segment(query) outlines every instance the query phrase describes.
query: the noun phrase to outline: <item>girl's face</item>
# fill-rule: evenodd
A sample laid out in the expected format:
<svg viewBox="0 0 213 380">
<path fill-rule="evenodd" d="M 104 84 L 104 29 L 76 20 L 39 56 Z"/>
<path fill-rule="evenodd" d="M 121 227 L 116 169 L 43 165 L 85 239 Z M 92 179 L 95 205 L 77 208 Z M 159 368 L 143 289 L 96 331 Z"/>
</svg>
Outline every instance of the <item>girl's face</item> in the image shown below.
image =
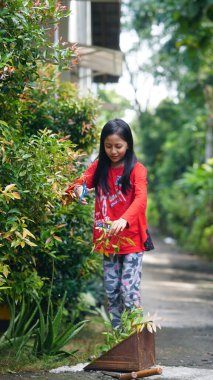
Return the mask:
<svg viewBox="0 0 213 380">
<path fill-rule="evenodd" d="M 111 161 L 112 166 L 115 167 L 121 165 L 125 156 L 128 146 L 127 142 L 120 137 L 119 135 L 115 134 L 111 134 L 105 138 L 104 143 L 105 152 L 108 157 Z"/>
</svg>

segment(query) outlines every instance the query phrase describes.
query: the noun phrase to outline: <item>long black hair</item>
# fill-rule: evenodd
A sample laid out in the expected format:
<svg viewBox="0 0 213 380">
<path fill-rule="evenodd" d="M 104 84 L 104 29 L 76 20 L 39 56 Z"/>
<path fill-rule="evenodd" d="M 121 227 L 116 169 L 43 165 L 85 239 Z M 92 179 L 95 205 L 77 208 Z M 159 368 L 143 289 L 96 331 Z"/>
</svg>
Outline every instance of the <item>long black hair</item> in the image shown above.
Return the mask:
<svg viewBox="0 0 213 380">
<path fill-rule="evenodd" d="M 115 134 L 127 142 L 128 148 L 124 157 L 124 169 L 123 174 L 119 182 L 121 186 L 122 191 L 125 195 L 131 187 L 130 180 L 130 174 L 134 166 L 137 161 L 134 151 L 133 146 L 133 139 L 131 130 L 128 124 L 124 121 L 116 118 L 107 122 L 104 126 L 101 133 L 100 142 L 100 146 L 98 159 L 98 163 L 93 179 L 93 183 L 97 194 L 98 192 L 98 186 L 100 186 L 105 194 L 109 191 L 108 177 L 108 173 L 111 162 L 105 152 L 104 142 L 106 138 L 110 135 Z"/>
</svg>

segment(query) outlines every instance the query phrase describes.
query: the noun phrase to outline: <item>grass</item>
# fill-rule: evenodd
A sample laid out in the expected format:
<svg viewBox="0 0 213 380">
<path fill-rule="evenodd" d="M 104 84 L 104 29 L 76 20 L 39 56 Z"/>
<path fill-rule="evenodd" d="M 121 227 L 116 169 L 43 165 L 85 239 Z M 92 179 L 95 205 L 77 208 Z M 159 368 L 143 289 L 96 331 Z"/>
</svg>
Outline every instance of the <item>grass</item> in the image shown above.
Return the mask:
<svg viewBox="0 0 213 380">
<path fill-rule="evenodd" d="M 10 373 L 25 372 L 35 372 L 47 370 L 57 367 L 65 365 L 73 365 L 82 362 L 88 362 L 93 356 L 97 354 L 99 345 L 103 344 L 104 338 L 102 334 L 104 330 L 104 324 L 102 318 L 97 316 L 88 316 L 85 318 L 91 320 L 81 331 L 65 348 L 67 350 L 78 350 L 74 357 L 63 358 L 47 356 L 40 359 L 34 357 L 29 355 L 29 353 L 24 354 L 17 360 L 15 356 L 15 352 L 11 350 L 5 353 L 1 353 L 0 358 L 0 374 Z"/>
</svg>

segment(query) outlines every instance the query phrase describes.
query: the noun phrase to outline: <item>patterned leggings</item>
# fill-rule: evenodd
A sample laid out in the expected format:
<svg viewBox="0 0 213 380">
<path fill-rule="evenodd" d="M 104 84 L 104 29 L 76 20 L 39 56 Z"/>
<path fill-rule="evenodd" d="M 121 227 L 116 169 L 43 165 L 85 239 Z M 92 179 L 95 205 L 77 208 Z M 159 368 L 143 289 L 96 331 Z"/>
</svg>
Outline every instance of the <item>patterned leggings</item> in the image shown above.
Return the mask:
<svg viewBox="0 0 213 380">
<path fill-rule="evenodd" d="M 130 309 L 135 306 L 137 307 L 141 306 L 140 289 L 140 284 L 142 273 L 142 264 L 143 252 L 138 253 L 109 255 L 109 257 L 104 256 L 103 262 L 104 272 L 104 282 L 105 290 L 108 300 L 108 310 L 111 315 L 112 321 L 111 320 L 113 328 L 120 326 L 120 318 L 121 314 L 125 308 Z"/>
</svg>

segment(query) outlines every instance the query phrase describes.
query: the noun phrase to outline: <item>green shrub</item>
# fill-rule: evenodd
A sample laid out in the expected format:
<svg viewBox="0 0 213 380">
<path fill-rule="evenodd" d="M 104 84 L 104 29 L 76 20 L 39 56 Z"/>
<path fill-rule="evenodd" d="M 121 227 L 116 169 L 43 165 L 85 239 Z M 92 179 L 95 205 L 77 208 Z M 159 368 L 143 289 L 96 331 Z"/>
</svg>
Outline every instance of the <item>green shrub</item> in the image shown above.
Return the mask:
<svg viewBox="0 0 213 380">
<path fill-rule="evenodd" d="M 22 96 L 20 104 L 21 123 L 26 133 L 30 135 L 35 133 L 39 130 L 47 128 L 56 133 L 60 132 L 69 137 L 73 143 L 78 145 L 78 147 L 91 153 L 97 138 L 97 130 L 95 120 L 97 116 L 98 102 L 92 95 L 81 97 L 78 94 L 78 89 L 76 85 L 71 83 L 60 83 L 58 76 L 53 65 L 49 65 L 44 68 L 39 70 L 39 77 L 32 86 L 28 87 Z"/>
<path fill-rule="evenodd" d="M 65 287 L 68 293 L 67 306 L 72 305 L 73 309 L 84 282 L 91 272 L 95 270 L 95 265 L 89 265 L 94 259 L 90 257 L 90 246 L 92 227 L 90 207 L 82 208 L 73 203 L 69 206 L 63 206 L 61 199 L 64 190 L 80 173 L 83 168 L 80 162 L 84 153 L 79 147 L 91 152 L 96 140 L 96 131 L 95 122 L 97 103 L 92 97 L 83 98 L 77 97 L 77 88 L 72 85 L 59 84 L 55 73 L 62 69 L 67 69 L 74 65 L 78 54 L 75 46 L 67 46 L 66 42 L 60 40 L 59 46 L 52 41 L 55 24 L 68 14 L 59 1 L 53 0 L 41 2 L 33 0 L 6 0 L 0 6 L 0 21 L 2 34 L 0 42 L 0 145 L 0 175 L 1 179 L 0 196 L 0 281 L 1 297 L 5 302 L 7 294 L 14 301 L 20 301 L 24 298 L 36 294 L 44 300 L 42 306 L 45 310 L 45 301 L 49 294 L 49 289 L 53 287 L 53 302 L 57 305 L 57 298 L 64 293 Z M 40 70 L 47 65 L 47 71 Z"/>
<path fill-rule="evenodd" d="M 64 43 L 56 44 L 52 42 L 55 24 L 59 22 L 62 17 L 67 15 L 68 13 L 60 3 L 56 0 L 51 0 L 43 2 L 43 7 L 40 3 L 33 0 L 6 0 L 0 6 L 0 24 L 1 28 L 0 51 L 0 74 L 1 78 L 0 89 L 0 119 L 6 121 L 17 120 L 19 117 L 19 98 L 23 91 L 26 85 L 29 86 L 35 81 L 38 76 L 38 67 L 40 63 L 52 62 L 59 68 L 69 68 L 75 63 L 77 56 L 76 46 L 72 46 L 71 48 Z"/>
<path fill-rule="evenodd" d="M 52 262 L 55 261 L 54 274 L 57 278 L 59 287 L 55 294 L 64 294 L 64 287 L 68 285 L 69 303 L 75 299 L 80 291 L 84 277 L 81 273 L 82 269 L 89 257 L 91 249 L 90 245 L 92 230 L 92 215 L 90 207 L 81 207 L 74 203 L 65 207 L 61 201 L 62 194 L 68 183 L 73 181 L 77 174 L 76 171 L 81 170 L 79 166 L 79 153 L 73 150 L 73 144 L 68 140 L 63 139 L 46 130 L 42 131 L 28 139 L 19 137 L 9 128 L 4 127 L 1 131 L 0 139 L 2 144 L 0 173 L 2 180 L 2 187 L 0 195 L 1 207 L 0 221 L 1 225 L 0 241 L 1 245 L 1 264 L 8 267 L 9 274 L 3 278 L 9 288 L 5 292 L 19 298 L 32 292 L 47 293 L 52 273 Z M 43 285 L 45 280 L 46 289 Z"/>
<path fill-rule="evenodd" d="M 181 244 L 184 247 L 191 252 L 206 255 L 213 259 L 212 253 L 213 249 L 211 235 L 213 222 L 212 215 L 212 174 L 213 160 L 211 159 L 205 164 L 188 169 L 184 174 L 180 180 L 176 181 L 172 187 L 160 192 L 157 197 L 163 211 L 162 216 L 164 230 L 172 234 Z"/>
</svg>

